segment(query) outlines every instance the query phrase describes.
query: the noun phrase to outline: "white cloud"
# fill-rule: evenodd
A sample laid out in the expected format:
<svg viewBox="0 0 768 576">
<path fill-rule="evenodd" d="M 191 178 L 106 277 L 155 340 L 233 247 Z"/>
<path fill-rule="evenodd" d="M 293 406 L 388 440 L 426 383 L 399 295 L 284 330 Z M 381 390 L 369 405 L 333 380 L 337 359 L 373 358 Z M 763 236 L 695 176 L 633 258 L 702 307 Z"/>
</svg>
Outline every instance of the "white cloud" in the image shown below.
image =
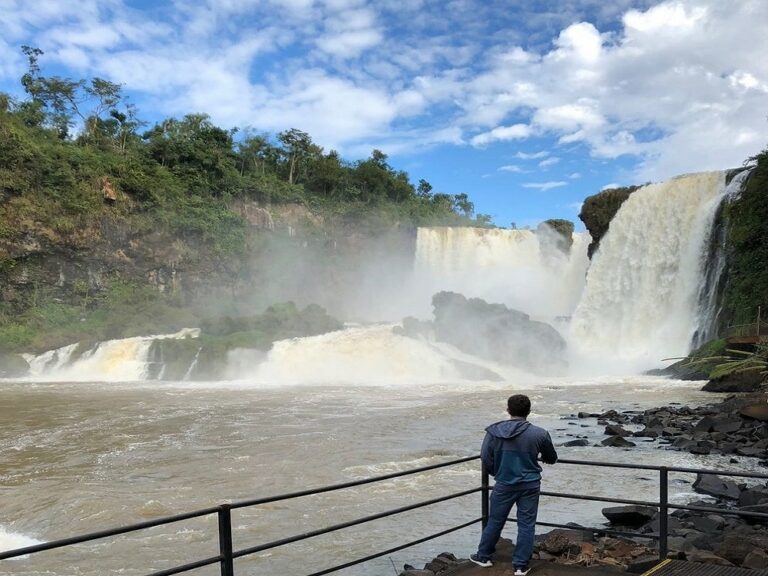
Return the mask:
<svg viewBox="0 0 768 576">
<path fill-rule="evenodd" d="M 538 163 L 539 168 L 547 168 L 555 165 L 559 163 L 560 159 L 557 157 L 552 157 L 545 159 Z"/>
<path fill-rule="evenodd" d="M 499 171 L 504 171 L 512 173 L 524 173 L 524 171 L 520 166 L 514 165 L 505 165 L 498 168 Z"/>
<path fill-rule="evenodd" d="M 612 189 L 620 188 L 621 186 L 620 184 L 613 182 L 612 182 L 601 187 L 601 191 Z"/>
<path fill-rule="evenodd" d="M 569 176 L 570 179 L 578 179 L 582 177 L 582 174 L 578 172 L 573 172 L 575 173 L 571 173 Z"/>
<path fill-rule="evenodd" d="M 500 126 L 490 131 L 479 134 L 473 137 L 470 141 L 473 146 L 484 146 L 494 142 L 522 139 L 526 138 L 531 135 L 531 127 L 525 124 L 516 124 L 509 126 Z"/>
<path fill-rule="evenodd" d="M 567 182 L 563 181 L 547 181 L 549 182 L 533 183 L 526 183 L 522 184 L 522 187 L 532 189 L 536 189 L 541 191 L 545 191 L 556 188 L 567 186 Z"/>
<path fill-rule="evenodd" d="M 515 155 L 516 158 L 524 160 L 533 160 L 538 159 L 545 158 L 549 156 L 549 152 L 545 151 L 540 151 L 533 153 L 517 152 Z"/>
</svg>

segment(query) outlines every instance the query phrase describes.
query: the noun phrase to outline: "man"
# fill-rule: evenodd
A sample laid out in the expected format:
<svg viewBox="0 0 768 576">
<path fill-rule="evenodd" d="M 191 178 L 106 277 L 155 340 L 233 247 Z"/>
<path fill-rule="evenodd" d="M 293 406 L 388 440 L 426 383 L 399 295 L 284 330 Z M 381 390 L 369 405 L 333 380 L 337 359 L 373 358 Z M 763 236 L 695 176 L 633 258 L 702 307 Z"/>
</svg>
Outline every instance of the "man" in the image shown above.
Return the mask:
<svg viewBox="0 0 768 576">
<path fill-rule="evenodd" d="M 531 409 L 530 399 L 524 395 L 514 395 L 508 398 L 507 409 L 511 419 L 495 423 L 487 427 L 481 451 L 481 459 L 486 468 L 496 481 L 490 498 L 490 512 L 487 524 L 483 531 L 477 553 L 470 556 L 471 561 L 483 567 L 492 566 L 491 558 L 513 505 L 517 504 L 517 540 L 513 558 L 515 576 L 523 576 L 529 572 L 529 563 L 533 549 L 542 469 L 538 462 L 539 453 L 543 462 L 553 465 L 557 460 L 557 455 L 548 431 L 529 423 L 526 419 Z"/>
</svg>

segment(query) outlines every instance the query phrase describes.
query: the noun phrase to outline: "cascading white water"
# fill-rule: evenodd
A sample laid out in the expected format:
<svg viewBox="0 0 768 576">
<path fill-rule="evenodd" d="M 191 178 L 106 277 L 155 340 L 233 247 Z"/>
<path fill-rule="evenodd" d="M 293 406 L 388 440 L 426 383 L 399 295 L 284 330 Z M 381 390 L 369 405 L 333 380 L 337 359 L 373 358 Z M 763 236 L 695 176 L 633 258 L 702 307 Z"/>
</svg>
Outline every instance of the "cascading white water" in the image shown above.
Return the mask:
<svg viewBox="0 0 768 576">
<path fill-rule="evenodd" d="M 709 172 L 678 177 L 666 182 L 648 185 L 631 194 L 613 218 L 589 269 L 584 295 L 573 317 L 570 334 L 570 344 L 583 360 L 593 359 L 600 366 L 619 360 L 626 372 L 627 367 L 638 369 L 658 365 L 661 359 L 686 354 L 697 326 L 697 297 L 706 262 L 706 246 L 715 213 L 725 191 L 725 173 Z"/>
<path fill-rule="evenodd" d="M 466 379 L 458 363 L 466 362 L 466 355 L 446 345 L 436 346 L 424 341 L 394 334 L 392 325 L 376 325 L 363 327 L 354 327 L 317 336 L 285 340 L 276 342 L 264 361 L 253 370 L 242 373 L 240 377 L 266 385 L 315 384 L 387 385 L 398 384 L 411 386 L 421 384 L 456 382 Z"/>
<path fill-rule="evenodd" d="M 491 302 L 501 302 L 513 308 L 541 318 L 551 318 L 571 315 L 580 296 L 588 263 L 586 250 L 589 239 L 588 234 L 574 234 L 571 251 L 567 255 L 555 247 L 551 231 L 541 231 L 452 227 L 427 227 L 418 229 L 415 262 L 415 280 L 426 300 L 438 291 L 445 290 L 458 292 L 468 297 L 479 297 Z"/>
<path fill-rule="evenodd" d="M 41 381 L 100 381 L 111 382 L 143 380 L 147 378 L 150 364 L 149 353 L 153 342 L 159 339 L 196 337 L 200 334 L 198 329 L 187 329 L 171 334 L 111 340 L 98 343 L 78 357 L 71 358 L 80 344 L 74 344 L 36 356 L 26 355 L 30 368 L 29 377 Z"/>
</svg>

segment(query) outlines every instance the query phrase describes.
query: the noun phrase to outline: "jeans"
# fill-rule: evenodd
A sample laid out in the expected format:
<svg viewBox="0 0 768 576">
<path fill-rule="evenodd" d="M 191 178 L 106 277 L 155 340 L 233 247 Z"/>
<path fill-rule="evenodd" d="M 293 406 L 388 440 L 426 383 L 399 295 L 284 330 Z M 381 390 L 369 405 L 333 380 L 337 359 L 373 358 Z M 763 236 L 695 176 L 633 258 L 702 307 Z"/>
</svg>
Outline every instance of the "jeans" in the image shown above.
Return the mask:
<svg viewBox="0 0 768 576">
<path fill-rule="evenodd" d="M 536 521 L 539 501 L 540 486 L 524 488 L 518 488 L 496 484 L 491 494 L 490 501 L 490 510 L 488 522 L 482 533 L 477 555 L 480 560 L 490 560 L 513 505 L 517 504 L 517 539 L 512 563 L 516 567 L 523 567 L 527 566 L 533 551 Z"/>
</svg>

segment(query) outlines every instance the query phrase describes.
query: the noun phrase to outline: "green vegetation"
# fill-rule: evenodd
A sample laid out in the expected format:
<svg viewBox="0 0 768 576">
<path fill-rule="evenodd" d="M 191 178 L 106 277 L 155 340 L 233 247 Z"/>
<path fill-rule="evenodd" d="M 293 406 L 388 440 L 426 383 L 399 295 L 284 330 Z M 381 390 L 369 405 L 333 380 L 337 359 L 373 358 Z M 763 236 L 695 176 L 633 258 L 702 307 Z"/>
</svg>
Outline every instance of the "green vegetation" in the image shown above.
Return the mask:
<svg viewBox="0 0 768 576">
<path fill-rule="evenodd" d="M 724 310 L 727 324 L 742 324 L 755 322 L 758 305 L 768 314 L 768 149 L 750 159 L 750 163 L 754 164 L 754 168 L 740 195 L 724 207 L 728 233 L 727 241 L 729 248 L 729 275 L 724 297 Z"/>
<path fill-rule="evenodd" d="M 580 212 L 579 217 L 584 223 L 592 238 L 591 242 L 588 248 L 588 254 L 590 259 L 598 247 L 601 239 L 608 230 L 611 221 L 631 193 L 641 186 L 629 186 L 604 190 L 585 199 Z"/>
<path fill-rule="evenodd" d="M 305 236 L 356 223 L 372 233 L 400 225 L 491 225 L 489 216 L 474 216 L 474 207 L 465 194 L 451 195 L 435 192 L 425 179 L 413 185 L 408 174 L 391 166 L 385 153 L 374 149 L 368 158 L 352 162 L 342 159 L 335 150 L 325 151 L 305 132 L 294 128 L 272 136 L 250 129 L 216 127 L 207 115 L 196 113 L 164 120 L 150 127 L 118 86 L 101 78 L 75 80 L 42 74 L 40 49 L 24 47 L 29 69 L 20 80 L 28 98 L 20 101 L 0 92 L 0 351 L 40 350 L 80 340 L 112 338 L 167 331 L 197 322 L 202 315 L 190 302 L 189 294 L 159 294 L 147 275 L 151 269 L 176 261 L 232 284 L 242 280 L 243 255 L 265 247 L 258 235 L 240 213 L 246 202 L 277 209 L 284 204 L 297 204 L 318 219 L 308 224 Z M 103 277 L 93 278 L 82 260 L 90 258 L 87 263 L 105 264 Z M 76 261 L 76 272 L 67 276 L 53 265 Z"/>
</svg>

